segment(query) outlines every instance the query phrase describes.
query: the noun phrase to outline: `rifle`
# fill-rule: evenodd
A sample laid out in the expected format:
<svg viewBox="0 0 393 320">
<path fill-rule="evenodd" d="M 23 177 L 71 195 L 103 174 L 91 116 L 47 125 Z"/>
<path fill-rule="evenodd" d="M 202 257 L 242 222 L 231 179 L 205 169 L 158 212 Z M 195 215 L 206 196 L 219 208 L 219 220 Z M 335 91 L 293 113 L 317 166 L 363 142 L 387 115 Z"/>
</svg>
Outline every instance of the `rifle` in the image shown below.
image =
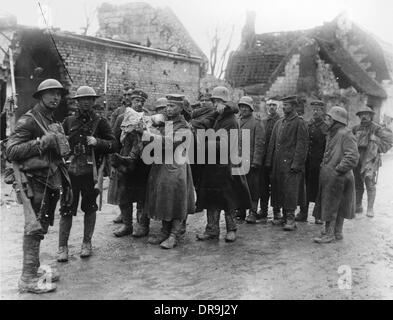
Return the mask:
<svg viewBox="0 0 393 320">
<path fill-rule="evenodd" d="M 94 149 L 93 151 L 93 177 L 94 175 L 94 169 L 96 174 L 95 178 L 96 178 L 95 182 L 95 187 L 99 192 L 99 202 L 98 209 L 100 212 L 102 208 L 103 194 L 103 178 L 104 174 L 105 164 L 107 161 L 107 157 L 105 156 L 103 157 L 102 162 L 97 173 L 97 168 L 96 166 L 94 154 Z M 107 119 L 108 115 L 108 111 L 107 94 L 108 70 L 108 65 L 106 61 L 105 63 L 104 80 L 104 93 L 105 101 L 104 99 L 105 107 L 105 116 Z"/>
<path fill-rule="evenodd" d="M 18 108 L 16 102 L 17 102 L 16 91 L 15 83 L 14 68 L 13 55 L 12 50 L 13 49 L 9 48 L 9 58 L 10 66 L 11 86 L 11 93 L 12 95 L 10 100 L 9 101 L 9 105 L 7 111 L 10 121 L 9 127 L 10 129 L 10 134 L 14 131 L 15 123 L 15 110 Z"/>
<path fill-rule="evenodd" d="M 32 196 L 32 190 L 31 190 L 26 177 L 25 174 L 20 172 L 19 165 L 13 161 L 13 167 L 15 179 L 14 186 L 17 196 L 18 200 L 23 203 L 23 209 L 25 221 L 25 231 L 24 231 L 26 235 L 33 235 L 42 234 L 42 228 L 40 223 L 37 219 L 36 215 L 32 207 L 31 202 L 27 195 L 31 194 Z M 26 185 L 27 194 L 24 189 L 24 185 Z"/>
</svg>

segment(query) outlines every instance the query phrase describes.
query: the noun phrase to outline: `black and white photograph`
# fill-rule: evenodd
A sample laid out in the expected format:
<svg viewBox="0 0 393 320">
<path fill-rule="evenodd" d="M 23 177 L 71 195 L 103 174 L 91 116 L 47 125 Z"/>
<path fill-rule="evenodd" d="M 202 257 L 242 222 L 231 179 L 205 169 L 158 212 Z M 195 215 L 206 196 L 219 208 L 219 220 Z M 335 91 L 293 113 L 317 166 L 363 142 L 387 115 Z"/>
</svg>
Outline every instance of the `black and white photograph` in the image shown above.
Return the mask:
<svg viewBox="0 0 393 320">
<path fill-rule="evenodd" d="M 393 4 L 391 0 L 186 0 L 3 0 L 0 6 L 1 195 L 0 217 L 0 300 L 133 300 L 131 307 L 149 301 L 140 311 L 143 319 L 218 317 L 236 318 L 248 310 L 242 303 L 253 300 L 393 300 Z"/>
</svg>

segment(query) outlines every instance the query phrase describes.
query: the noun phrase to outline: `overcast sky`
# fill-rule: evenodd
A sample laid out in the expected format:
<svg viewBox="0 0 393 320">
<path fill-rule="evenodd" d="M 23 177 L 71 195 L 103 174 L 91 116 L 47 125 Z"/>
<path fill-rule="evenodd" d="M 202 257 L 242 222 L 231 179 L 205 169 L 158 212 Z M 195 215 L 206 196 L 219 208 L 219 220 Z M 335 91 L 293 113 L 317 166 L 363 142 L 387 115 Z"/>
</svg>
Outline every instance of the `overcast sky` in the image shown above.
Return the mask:
<svg viewBox="0 0 393 320">
<path fill-rule="evenodd" d="M 340 13 L 346 11 L 350 19 L 383 40 L 393 43 L 393 1 L 389 0 L 147 0 L 145 2 L 155 7 L 169 6 L 175 13 L 197 43 L 207 55 L 209 51 L 209 35 L 216 26 L 221 27 L 228 35 L 231 25 L 235 25 L 235 34 L 233 40 L 233 48 L 238 46 L 240 38 L 240 32 L 245 22 L 246 10 L 252 10 L 256 11 L 256 33 L 304 29 L 310 28 L 320 25 L 324 22 L 330 21 Z M 118 4 L 134 2 L 130 0 L 39 0 L 42 6 L 48 5 L 51 9 L 51 22 L 53 26 L 69 31 L 80 32 L 85 20 L 85 8 L 89 12 L 102 3 L 107 2 Z M 3 0 L 0 8 L 0 12 L 6 12 L 16 15 L 19 24 L 37 26 L 40 22 L 40 13 L 37 0 Z M 98 28 L 98 24 L 95 18 L 89 34 L 93 35 Z"/>
</svg>

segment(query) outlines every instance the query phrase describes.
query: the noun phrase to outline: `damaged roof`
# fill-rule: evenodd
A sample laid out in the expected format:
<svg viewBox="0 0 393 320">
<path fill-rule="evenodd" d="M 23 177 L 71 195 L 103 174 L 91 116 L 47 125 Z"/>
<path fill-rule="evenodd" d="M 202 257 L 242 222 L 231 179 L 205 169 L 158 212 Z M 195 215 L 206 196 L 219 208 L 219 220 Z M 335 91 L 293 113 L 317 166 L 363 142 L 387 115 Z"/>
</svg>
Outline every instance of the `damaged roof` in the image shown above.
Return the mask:
<svg viewBox="0 0 393 320">
<path fill-rule="evenodd" d="M 348 80 L 356 90 L 374 96 L 383 98 L 387 97 L 385 90 L 381 87 L 379 83 L 369 76 L 366 71 L 362 69 L 359 65 L 352 57 L 340 44 L 327 42 L 321 39 L 317 39 L 323 58 L 336 67 L 340 69 L 345 76 L 348 77 Z"/>
</svg>

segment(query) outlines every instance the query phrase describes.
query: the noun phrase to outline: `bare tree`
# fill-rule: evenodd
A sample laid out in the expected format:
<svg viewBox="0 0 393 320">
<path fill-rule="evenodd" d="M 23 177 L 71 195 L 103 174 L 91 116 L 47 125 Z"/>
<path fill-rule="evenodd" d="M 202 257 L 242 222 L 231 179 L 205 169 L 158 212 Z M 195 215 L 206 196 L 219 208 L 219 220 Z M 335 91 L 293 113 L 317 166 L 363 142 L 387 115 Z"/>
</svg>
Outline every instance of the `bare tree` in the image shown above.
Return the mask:
<svg viewBox="0 0 393 320">
<path fill-rule="evenodd" d="M 215 28 L 213 34 L 209 36 L 210 40 L 210 48 L 209 57 L 210 55 L 209 64 L 209 69 L 210 73 L 220 79 L 222 79 L 224 75 L 227 60 L 232 41 L 233 35 L 235 30 L 235 26 L 233 24 L 229 34 L 229 35 L 221 28 L 217 26 Z"/>
<path fill-rule="evenodd" d="M 84 2 L 84 14 L 85 22 L 83 27 L 81 27 L 82 31 L 82 35 L 87 35 L 92 23 L 96 16 L 97 10 L 97 6 L 95 6 L 92 8 L 88 8 L 87 4 L 88 3 Z"/>
</svg>

